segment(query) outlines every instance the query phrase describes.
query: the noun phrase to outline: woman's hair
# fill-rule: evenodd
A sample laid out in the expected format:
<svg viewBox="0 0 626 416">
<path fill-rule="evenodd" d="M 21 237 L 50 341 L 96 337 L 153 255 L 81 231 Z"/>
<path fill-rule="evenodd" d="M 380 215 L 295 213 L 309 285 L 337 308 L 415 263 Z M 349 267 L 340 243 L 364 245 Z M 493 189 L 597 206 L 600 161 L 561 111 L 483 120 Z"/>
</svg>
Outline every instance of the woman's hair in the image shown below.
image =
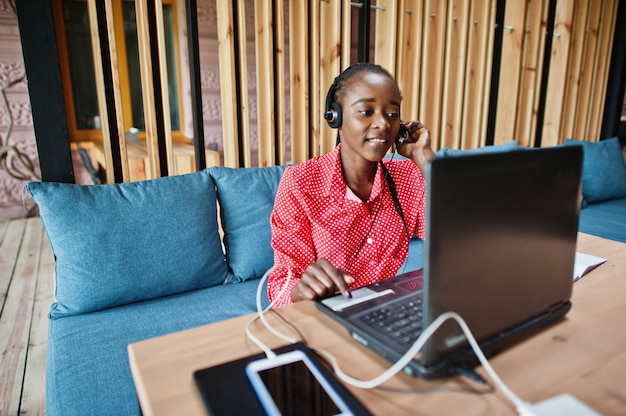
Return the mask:
<svg viewBox="0 0 626 416">
<path fill-rule="evenodd" d="M 346 92 L 346 89 L 354 77 L 362 73 L 371 73 L 380 74 L 387 77 L 394 82 L 399 92 L 399 87 L 395 79 L 388 70 L 377 64 L 366 62 L 360 62 L 352 65 L 347 68 L 335 78 L 327 94 L 324 113 L 324 117 L 331 128 L 337 128 L 341 126 L 343 117 L 341 105 L 340 106 L 339 101 Z M 340 137 L 338 132 L 336 143 L 337 146 L 340 141 Z"/>
<path fill-rule="evenodd" d="M 397 82 L 391 73 L 380 65 L 367 62 L 360 62 L 353 64 L 340 73 L 335 79 L 329 90 L 327 107 L 326 110 L 328 110 L 330 103 L 337 103 L 341 97 L 345 94 L 345 88 L 354 77 L 362 73 L 375 73 L 383 75 L 387 77 L 397 84 Z"/>
</svg>

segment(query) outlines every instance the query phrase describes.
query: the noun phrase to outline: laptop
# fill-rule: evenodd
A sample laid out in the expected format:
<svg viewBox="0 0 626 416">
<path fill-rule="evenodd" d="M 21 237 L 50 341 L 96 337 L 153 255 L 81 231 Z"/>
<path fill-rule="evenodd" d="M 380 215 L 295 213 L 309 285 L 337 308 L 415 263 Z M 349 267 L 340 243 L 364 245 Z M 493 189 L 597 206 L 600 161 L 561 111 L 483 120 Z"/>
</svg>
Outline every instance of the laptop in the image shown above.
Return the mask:
<svg viewBox="0 0 626 416">
<path fill-rule="evenodd" d="M 530 336 L 562 319 L 571 308 L 574 263 L 581 196 L 582 150 L 579 146 L 561 146 L 543 149 L 527 149 L 504 153 L 476 154 L 434 159 L 427 171 L 427 214 L 423 269 L 403 274 L 352 291 L 353 298 L 349 300 L 340 295 L 317 301 L 316 306 L 348 329 L 354 338 L 391 362 L 397 361 L 410 347 L 424 329 L 444 311 L 454 311 L 463 318 L 488 357 Z M 409 375 L 429 379 L 445 377 L 475 366 L 478 362 L 459 326 L 452 320 L 441 326 L 404 370 Z"/>
</svg>

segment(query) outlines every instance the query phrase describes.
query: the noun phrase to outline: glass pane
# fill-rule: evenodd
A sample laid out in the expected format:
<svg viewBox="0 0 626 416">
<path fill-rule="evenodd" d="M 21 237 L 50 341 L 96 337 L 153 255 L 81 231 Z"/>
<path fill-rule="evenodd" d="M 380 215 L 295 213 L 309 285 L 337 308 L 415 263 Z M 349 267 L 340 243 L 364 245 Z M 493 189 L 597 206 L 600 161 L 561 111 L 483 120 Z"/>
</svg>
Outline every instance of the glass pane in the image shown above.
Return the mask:
<svg viewBox="0 0 626 416">
<path fill-rule="evenodd" d="M 131 98 L 132 118 L 132 126 L 142 131 L 145 131 L 145 126 L 141 86 L 141 77 L 139 59 L 138 41 L 136 19 L 135 6 L 134 2 L 123 1 L 123 10 L 125 41 L 128 69 L 129 87 Z"/>
<path fill-rule="evenodd" d="M 63 4 L 63 8 L 65 27 L 65 37 L 67 45 L 68 59 L 70 68 L 76 125 L 77 130 L 84 130 L 100 128 L 100 124 L 92 50 L 87 3 L 83 1 L 65 0 Z"/>
<path fill-rule="evenodd" d="M 174 19 L 172 6 L 164 4 L 163 7 L 164 34 L 165 40 L 166 56 L 168 79 L 168 93 L 170 109 L 171 123 L 171 128 L 175 131 L 180 130 L 179 102 L 178 97 L 178 80 L 176 55 L 174 25 Z"/>
<path fill-rule="evenodd" d="M 141 87 L 141 80 L 136 20 L 135 5 L 134 1 L 124 1 L 123 10 L 126 48 L 133 120 L 133 126 L 141 131 L 145 131 L 145 125 Z M 178 94 L 178 83 L 177 64 L 175 51 L 175 37 L 172 5 L 164 4 L 163 11 L 167 69 L 168 73 L 168 92 L 170 108 L 171 126 L 173 131 L 180 130 L 180 120 Z"/>
</svg>

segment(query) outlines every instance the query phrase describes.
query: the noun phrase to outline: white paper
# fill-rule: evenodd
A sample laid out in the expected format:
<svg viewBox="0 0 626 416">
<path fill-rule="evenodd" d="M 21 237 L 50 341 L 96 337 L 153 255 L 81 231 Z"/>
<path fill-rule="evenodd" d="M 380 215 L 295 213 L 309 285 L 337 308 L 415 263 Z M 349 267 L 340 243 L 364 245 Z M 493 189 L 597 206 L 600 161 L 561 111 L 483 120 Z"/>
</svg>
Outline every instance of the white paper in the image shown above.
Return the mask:
<svg viewBox="0 0 626 416">
<path fill-rule="evenodd" d="M 576 281 L 583 277 L 584 275 L 603 263 L 606 262 L 606 259 L 600 257 L 587 254 L 579 252 L 576 252 L 575 259 L 574 271 L 573 276 L 573 280 Z"/>
</svg>

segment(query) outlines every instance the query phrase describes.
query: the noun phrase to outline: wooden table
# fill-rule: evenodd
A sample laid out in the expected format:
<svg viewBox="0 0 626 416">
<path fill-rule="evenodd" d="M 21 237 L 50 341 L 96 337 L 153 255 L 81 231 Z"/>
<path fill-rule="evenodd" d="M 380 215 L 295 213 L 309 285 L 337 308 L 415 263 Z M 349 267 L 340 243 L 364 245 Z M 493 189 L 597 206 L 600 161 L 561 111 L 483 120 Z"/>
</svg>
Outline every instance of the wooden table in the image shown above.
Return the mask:
<svg viewBox="0 0 626 416">
<path fill-rule="evenodd" d="M 533 403 L 568 391 L 604 415 L 626 414 L 626 284 L 626 244 L 579 233 L 578 251 L 607 258 L 607 262 L 589 273 L 574 284 L 573 307 L 564 321 L 489 360 L 502 380 L 523 400 Z M 245 337 L 244 328 L 253 315 L 220 322 L 129 345 L 130 362 L 142 410 L 144 415 L 202 415 L 206 412 L 192 378 L 193 371 L 257 353 L 261 350 Z M 349 386 L 350 390 L 376 415 L 416 414 L 423 415 L 457 414 L 472 415 L 516 415 L 513 406 L 500 391 L 488 393 L 483 386 L 459 377 L 430 382 L 400 374 L 385 384 L 385 389 L 362 390 Z M 389 364 L 350 338 L 346 330 L 316 310 L 311 302 L 302 302 L 279 310 L 282 315 L 299 328 L 308 343 L 328 350 L 336 356 L 342 369 L 357 378 L 370 379 L 382 372 Z M 285 344 L 256 322 L 253 326 L 254 333 L 273 348 Z M 268 314 L 269 319 L 283 332 L 293 334 L 275 318 Z"/>
</svg>

